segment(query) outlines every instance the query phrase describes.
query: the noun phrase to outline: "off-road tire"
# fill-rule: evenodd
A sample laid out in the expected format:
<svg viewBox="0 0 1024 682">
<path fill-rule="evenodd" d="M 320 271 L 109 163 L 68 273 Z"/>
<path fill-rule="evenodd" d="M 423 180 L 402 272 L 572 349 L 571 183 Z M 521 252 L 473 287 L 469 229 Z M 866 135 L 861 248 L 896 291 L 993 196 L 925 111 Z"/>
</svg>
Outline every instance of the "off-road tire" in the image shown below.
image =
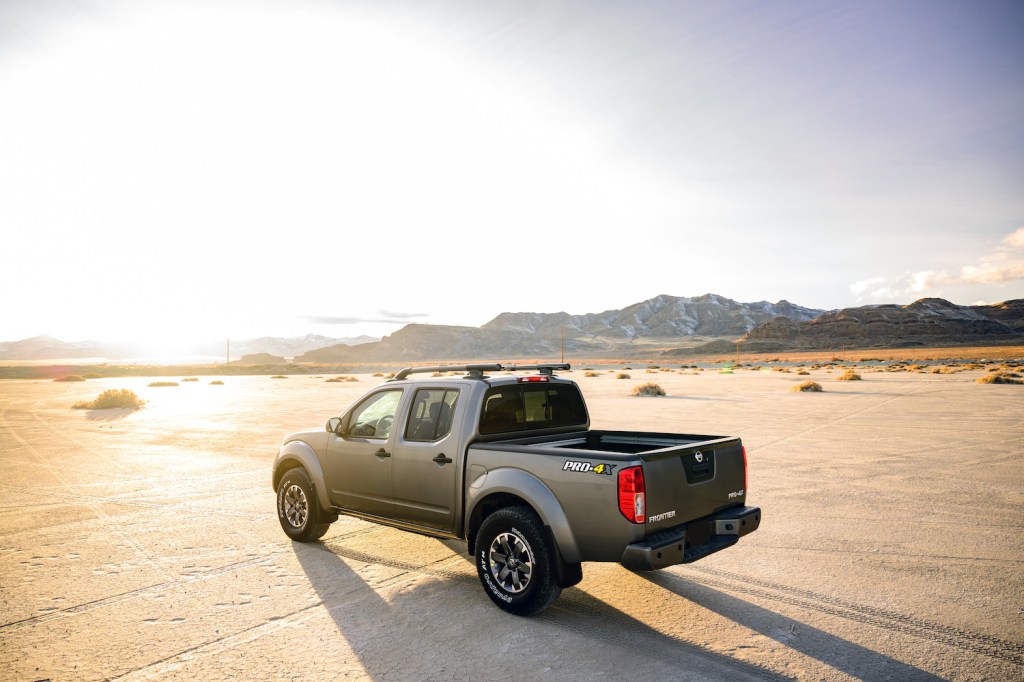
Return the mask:
<svg viewBox="0 0 1024 682">
<path fill-rule="evenodd" d="M 285 533 L 293 540 L 300 542 L 312 542 L 323 536 L 328 530 L 330 523 L 324 523 L 324 515 L 319 505 L 315 487 L 303 467 L 296 467 L 286 472 L 279 483 L 277 490 L 277 511 L 280 524 Z"/>
<path fill-rule="evenodd" d="M 541 611 L 550 605 L 560 594 L 554 565 L 555 553 L 536 514 L 529 507 L 505 507 L 484 519 L 476 539 L 476 561 L 479 578 L 487 595 L 499 608 L 516 615 L 527 616 Z"/>
</svg>

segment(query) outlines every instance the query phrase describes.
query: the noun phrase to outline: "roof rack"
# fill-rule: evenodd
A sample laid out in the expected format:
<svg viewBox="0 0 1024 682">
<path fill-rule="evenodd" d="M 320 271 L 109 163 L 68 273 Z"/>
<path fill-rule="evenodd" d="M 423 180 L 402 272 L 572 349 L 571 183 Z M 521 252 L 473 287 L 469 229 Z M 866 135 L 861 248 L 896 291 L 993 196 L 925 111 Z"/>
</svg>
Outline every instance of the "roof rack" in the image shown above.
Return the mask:
<svg viewBox="0 0 1024 682">
<path fill-rule="evenodd" d="M 569 370 L 571 366 L 567 363 L 553 364 L 515 365 L 504 366 L 498 363 L 490 364 L 455 365 L 422 367 L 408 367 L 401 370 L 389 381 L 400 381 L 414 373 L 437 372 L 453 372 L 464 371 L 468 373 L 465 378 L 476 379 L 482 379 L 485 372 L 509 372 L 529 370 L 538 370 L 542 375 L 553 376 L 554 371 L 564 371 Z"/>
</svg>

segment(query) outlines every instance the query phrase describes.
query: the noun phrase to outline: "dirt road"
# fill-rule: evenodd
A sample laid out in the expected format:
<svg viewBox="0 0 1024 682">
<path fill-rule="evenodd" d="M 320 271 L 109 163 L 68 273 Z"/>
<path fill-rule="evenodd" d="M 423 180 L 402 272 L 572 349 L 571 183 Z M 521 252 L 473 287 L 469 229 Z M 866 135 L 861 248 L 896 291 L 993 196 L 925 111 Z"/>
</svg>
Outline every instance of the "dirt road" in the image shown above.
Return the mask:
<svg viewBox="0 0 1024 682">
<path fill-rule="evenodd" d="M 7 380 L 0 388 L 0 679 L 606 679 L 1022 679 L 1024 668 L 1024 386 L 975 385 L 976 374 L 866 374 L 861 382 L 840 382 L 816 369 L 824 394 L 793 393 L 794 376 L 770 372 L 633 374 L 633 381 L 576 373 L 597 426 L 743 436 L 750 457 L 750 503 L 763 507 L 763 526 L 737 546 L 695 564 L 648 574 L 634 574 L 617 565 L 584 564 L 584 580 L 536 618 L 516 618 L 492 607 L 462 546 L 342 518 L 319 544 L 293 545 L 278 528 L 269 481 L 271 460 L 283 433 L 325 422 L 378 380 L 365 375 L 353 383 L 325 383 L 324 377 L 227 377 L 219 387 L 206 378 L 166 388 L 148 388 L 149 379 L 106 379 L 73 384 Z M 126 386 L 150 402 L 139 412 L 70 410 L 72 403 Z M 664 398 L 628 398 L 633 384 L 655 380 L 671 394 Z"/>
</svg>

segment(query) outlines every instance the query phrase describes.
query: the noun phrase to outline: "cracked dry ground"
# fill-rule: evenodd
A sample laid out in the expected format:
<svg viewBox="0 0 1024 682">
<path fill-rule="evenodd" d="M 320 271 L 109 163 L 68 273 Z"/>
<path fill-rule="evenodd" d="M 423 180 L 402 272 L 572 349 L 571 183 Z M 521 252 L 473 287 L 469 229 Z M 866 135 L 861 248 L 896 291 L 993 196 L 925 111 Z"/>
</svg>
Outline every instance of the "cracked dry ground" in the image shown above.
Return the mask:
<svg viewBox="0 0 1024 682">
<path fill-rule="evenodd" d="M 320 378 L 231 377 L 218 387 L 205 380 L 170 388 L 149 388 L 147 379 L 109 379 L 73 384 L 6 380 L 0 390 L 0 678 L 5 679 L 639 679 L 1021 679 L 1024 675 L 1024 387 L 977 385 L 973 375 L 869 374 L 860 382 L 839 382 L 816 370 L 824 394 L 792 393 L 793 378 L 773 373 L 658 375 L 667 398 L 632 399 L 626 382 L 574 373 L 588 399 L 595 427 L 743 436 L 750 459 L 750 501 L 765 511 L 761 529 L 731 549 L 694 564 L 642 575 L 613 564 L 584 564 L 584 580 L 539 616 L 523 620 L 492 607 L 461 544 L 416 536 L 350 519 L 338 520 L 319 544 L 293 545 L 278 528 L 268 470 L 282 434 L 327 421 L 377 380 L 327 384 Z M 71 404 L 125 386 L 150 402 L 142 411 L 72 411 Z"/>
</svg>

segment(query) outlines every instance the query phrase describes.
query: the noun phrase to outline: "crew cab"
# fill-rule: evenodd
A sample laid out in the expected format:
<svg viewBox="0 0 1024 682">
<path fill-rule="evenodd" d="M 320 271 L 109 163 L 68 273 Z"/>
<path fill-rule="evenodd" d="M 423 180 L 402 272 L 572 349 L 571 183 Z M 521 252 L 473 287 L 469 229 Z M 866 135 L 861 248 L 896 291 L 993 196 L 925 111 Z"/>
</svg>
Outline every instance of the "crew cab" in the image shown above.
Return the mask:
<svg viewBox="0 0 1024 682">
<path fill-rule="evenodd" d="M 568 363 L 515 366 L 479 364 L 402 369 L 394 378 L 366 393 L 342 414 L 328 419 L 325 427 L 286 436 L 274 461 L 272 479 L 280 523 L 287 536 L 299 542 L 316 541 L 341 514 L 431 536 L 465 540 L 486 594 L 500 608 L 520 616 L 535 613 L 550 605 L 564 589 L 582 580 L 582 562 L 619 562 L 631 570 L 652 570 L 695 561 L 733 545 L 760 526 L 761 509 L 747 506 L 746 454 L 739 437 L 591 429 L 588 411 L 578 385 L 554 373 L 570 369 Z"/>
</svg>

